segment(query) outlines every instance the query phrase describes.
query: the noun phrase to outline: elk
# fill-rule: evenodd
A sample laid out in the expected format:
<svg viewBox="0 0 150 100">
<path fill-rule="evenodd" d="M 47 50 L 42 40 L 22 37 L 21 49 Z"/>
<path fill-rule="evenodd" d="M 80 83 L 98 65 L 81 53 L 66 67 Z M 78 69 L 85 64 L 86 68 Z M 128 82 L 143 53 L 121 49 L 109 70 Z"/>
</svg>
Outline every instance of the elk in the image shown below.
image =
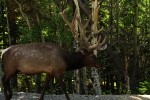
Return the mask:
<svg viewBox="0 0 150 100">
<path fill-rule="evenodd" d="M 61 15 L 71 30 L 72 34 L 76 41 L 80 42 L 80 47 L 79 45 L 80 50 L 76 52 L 71 52 L 56 44 L 52 43 L 38 43 L 22 44 L 14 45 L 4 50 L 1 56 L 2 57 L 2 61 L 4 68 L 4 74 L 2 78 L 2 83 L 4 88 L 4 92 L 5 100 L 10 100 L 12 97 L 12 92 L 10 84 L 10 79 L 15 75 L 19 73 L 27 75 L 32 75 L 42 73 L 46 73 L 46 77 L 43 89 L 40 96 L 39 100 L 43 100 L 45 92 L 50 80 L 50 78 L 55 77 L 58 82 L 60 83 L 63 90 L 67 99 L 67 100 L 71 100 L 70 99 L 65 89 L 63 79 L 62 81 L 62 76 L 65 71 L 75 70 L 86 66 L 93 67 L 97 67 L 99 66 L 95 59 L 95 56 L 93 59 L 93 51 L 96 50 L 104 50 L 106 47 L 106 38 L 100 38 L 102 37 L 97 35 L 97 42 L 93 44 L 89 43 L 89 38 L 91 38 L 91 36 L 86 36 L 86 31 L 85 31 L 88 25 L 89 25 L 90 19 L 89 19 L 85 25 L 86 26 L 82 25 L 80 17 L 77 17 L 77 10 L 75 11 L 74 16 L 72 22 L 69 22 L 64 9 L 64 11 L 60 13 L 62 14 Z M 76 21 L 78 24 L 78 26 L 80 30 L 80 37 L 78 37 L 78 31 L 76 31 Z"/>
<path fill-rule="evenodd" d="M 98 65 L 92 57 L 91 56 L 92 54 L 93 53 L 86 50 L 82 52 L 81 51 L 77 52 L 70 52 L 66 50 L 60 46 L 57 45 L 52 43 L 34 43 L 30 44 L 24 44 L 14 45 L 10 47 L 4 52 L 2 56 L 2 60 L 4 68 L 4 74 L 2 78 L 2 82 L 4 87 L 4 90 L 5 100 L 10 100 L 12 97 L 12 93 L 10 85 L 10 81 L 11 77 L 12 77 L 18 73 L 21 73 L 27 75 L 31 75 L 41 73 L 46 73 L 45 85 L 39 100 L 43 100 L 45 91 L 51 77 L 55 77 L 62 85 L 64 84 L 61 78 L 62 74 L 63 76 L 64 71 L 68 71 L 77 69 L 87 66 L 94 67 L 92 66 L 98 67 Z M 64 88 L 63 87 L 67 100 L 70 100 L 68 95 Z"/>
</svg>

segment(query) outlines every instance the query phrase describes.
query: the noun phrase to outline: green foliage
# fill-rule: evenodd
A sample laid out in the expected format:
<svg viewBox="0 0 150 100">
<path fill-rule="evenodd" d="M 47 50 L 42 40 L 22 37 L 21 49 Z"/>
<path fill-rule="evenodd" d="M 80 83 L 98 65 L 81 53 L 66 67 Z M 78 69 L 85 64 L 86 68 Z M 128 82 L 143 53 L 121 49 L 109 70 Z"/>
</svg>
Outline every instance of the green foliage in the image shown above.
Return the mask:
<svg viewBox="0 0 150 100">
<path fill-rule="evenodd" d="M 150 94 L 150 81 L 146 80 L 144 81 L 139 83 L 139 88 L 138 89 L 140 94 Z"/>
<path fill-rule="evenodd" d="M 35 86 L 35 82 L 34 77 L 30 76 L 20 75 L 18 75 L 18 80 L 17 78 L 18 84 L 18 91 L 30 92 L 28 91 L 33 92 L 34 92 Z"/>
</svg>

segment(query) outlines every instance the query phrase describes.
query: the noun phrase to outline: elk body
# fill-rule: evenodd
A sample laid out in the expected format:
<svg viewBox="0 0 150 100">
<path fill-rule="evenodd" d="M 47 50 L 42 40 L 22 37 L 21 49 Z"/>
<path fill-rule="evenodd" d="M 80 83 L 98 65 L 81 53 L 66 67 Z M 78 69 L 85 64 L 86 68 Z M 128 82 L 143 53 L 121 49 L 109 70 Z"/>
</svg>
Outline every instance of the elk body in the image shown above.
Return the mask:
<svg viewBox="0 0 150 100">
<path fill-rule="evenodd" d="M 15 75 L 18 73 L 21 73 L 27 75 L 31 75 L 41 73 L 46 73 L 46 76 L 45 85 L 41 95 L 40 100 L 43 100 L 44 93 L 47 86 L 51 77 L 54 77 L 63 84 L 62 79 L 60 79 L 64 71 L 74 70 L 77 69 L 81 68 L 85 66 L 97 66 L 94 59 L 91 58 L 91 53 L 87 51 L 85 52 L 69 52 L 61 47 L 57 45 L 50 43 L 34 43 L 32 44 L 25 44 L 15 45 L 10 47 L 6 50 L 4 51 L 2 57 L 2 61 L 4 68 L 4 74 L 2 80 L 2 81 L 4 88 L 4 92 L 5 98 L 6 100 L 10 100 L 12 97 L 12 93 L 10 85 L 10 79 Z M 68 100 L 69 100 L 69 98 L 65 90 L 64 91 L 65 93 Z"/>
</svg>

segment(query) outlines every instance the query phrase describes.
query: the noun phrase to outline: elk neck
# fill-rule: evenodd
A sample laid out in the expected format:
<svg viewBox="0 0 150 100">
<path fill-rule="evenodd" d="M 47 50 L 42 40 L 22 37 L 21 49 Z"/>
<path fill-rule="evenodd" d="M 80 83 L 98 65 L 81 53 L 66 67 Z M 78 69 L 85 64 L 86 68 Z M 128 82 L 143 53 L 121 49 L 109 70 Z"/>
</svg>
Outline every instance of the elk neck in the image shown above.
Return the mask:
<svg viewBox="0 0 150 100">
<path fill-rule="evenodd" d="M 69 52 L 68 56 L 66 60 L 67 60 L 67 69 L 65 70 L 68 70 L 66 71 L 79 69 L 85 66 L 84 62 L 85 58 L 84 54 L 81 52 Z"/>
</svg>

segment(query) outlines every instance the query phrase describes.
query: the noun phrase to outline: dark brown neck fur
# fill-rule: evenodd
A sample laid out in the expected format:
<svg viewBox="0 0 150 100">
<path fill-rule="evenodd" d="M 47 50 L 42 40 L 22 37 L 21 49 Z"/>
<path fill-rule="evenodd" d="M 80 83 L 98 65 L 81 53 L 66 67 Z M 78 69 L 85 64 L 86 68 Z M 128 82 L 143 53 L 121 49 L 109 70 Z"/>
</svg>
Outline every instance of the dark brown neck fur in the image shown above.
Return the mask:
<svg viewBox="0 0 150 100">
<path fill-rule="evenodd" d="M 69 55 L 68 55 L 66 60 L 67 64 L 67 70 L 66 68 L 67 71 L 71 70 L 75 70 L 81 68 L 85 66 L 84 61 L 84 55 L 80 52 L 70 52 Z"/>
</svg>

